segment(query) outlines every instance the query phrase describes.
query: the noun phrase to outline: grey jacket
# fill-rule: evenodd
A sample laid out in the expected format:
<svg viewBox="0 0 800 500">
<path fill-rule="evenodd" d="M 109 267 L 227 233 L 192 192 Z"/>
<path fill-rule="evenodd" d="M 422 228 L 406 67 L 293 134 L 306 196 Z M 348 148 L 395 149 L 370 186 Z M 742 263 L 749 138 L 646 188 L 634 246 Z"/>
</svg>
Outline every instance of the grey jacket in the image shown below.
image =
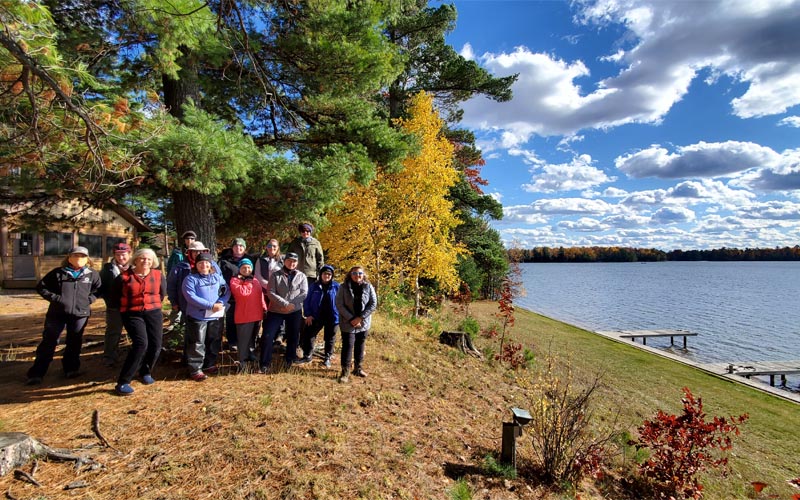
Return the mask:
<svg viewBox="0 0 800 500">
<path fill-rule="evenodd" d="M 376 310 L 378 302 L 374 287 L 369 282 L 364 282 L 361 299 L 363 305 L 361 326 L 355 328 L 350 324 L 350 320 L 354 318 L 354 297 L 349 276 L 340 287 L 336 297 L 336 306 L 339 313 L 340 328 L 343 333 L 357 333 L 369 330 L 371 323 L 371 315 Z"/>
<path fill-rule="evenodd" d="M 302 309 L 302 305 L 308 293 L 308 284 L 306 275 L 298 270 L 294 271 L 294 275 L 291 280 L 284 267 L 270 275 L 268 292 L 269 302 L 268 310 L 275 313 L 288 314 Z"/>
</svg>

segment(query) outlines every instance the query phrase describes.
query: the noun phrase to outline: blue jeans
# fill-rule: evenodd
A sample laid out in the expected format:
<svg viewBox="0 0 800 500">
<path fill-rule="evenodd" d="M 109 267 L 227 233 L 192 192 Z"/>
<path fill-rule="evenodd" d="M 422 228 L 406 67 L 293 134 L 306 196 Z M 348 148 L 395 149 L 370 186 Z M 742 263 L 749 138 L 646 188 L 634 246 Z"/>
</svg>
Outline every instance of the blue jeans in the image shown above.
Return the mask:
<svg viewBox="0 0 800 500">
<path fill-rule="evenodd" d="M 299 310 L 288 314 L 269 312 L 265 323 L 264 332 L 261 341 L 262 350 L 260 364 L 262 369 L 269 369 L 272 359 L 273 343 L 275 336 L 281 326 L 285 321 L 287 347 L 286 345 L 285 363 L 289 367 L 296 359 L 296 351 L 299 344 L 299 336 L 302 324 L 302 311 Z"/>
</svg>

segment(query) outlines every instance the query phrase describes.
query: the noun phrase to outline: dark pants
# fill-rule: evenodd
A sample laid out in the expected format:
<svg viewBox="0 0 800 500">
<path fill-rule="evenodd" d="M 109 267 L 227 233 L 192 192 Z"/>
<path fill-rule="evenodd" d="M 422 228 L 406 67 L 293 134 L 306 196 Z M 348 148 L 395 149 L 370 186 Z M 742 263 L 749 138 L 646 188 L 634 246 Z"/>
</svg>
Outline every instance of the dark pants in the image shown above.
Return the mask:
<svg viewBox="0 0 800 500">
<path fill-rule="evenodd" d="M 237 329 L 234 318 L 235 310 L 235 302 L 231 301 L 230 300 L 225 314 L 225 337 L 227 340 L 229 348 L 234 347 L 238 348 Z"/>
<path fill-rule="evenodd" d="M 268 313 L 261 342 L 261 358 L 260 363 L 262 368 L 269 368 L 271 364 L 274 338 L 280 327 L 285 321 L 287 347 L 286 345 L 285 363 L 290 366 L 296 359 L 296 351 L 299 344 L 299 336 L 302 323 L 302 311 L 299 310 L 288 314 L 284 314 L 272 312 Z"/>
<path fill-rule="evenodd" d="M 368 331 L 363 331 L 356 333 L 350 333 L 342 332 L 342 342 L 341 363 L 342 371 L 346 373 L 349 369 L 352 360 L 354 363 L 354 370 L 362 369 L 362 364 L 365 353 L 365 343 Z"/>
<path fill-rule="evenodd" d="M 107 364 L 112 365 L 117 362 L 119 355 L 119 345 L 123 328 L 123 323 L 119 309 L 110 308 L 107 306 L 105 315 L 106 323 L 106 327 L 104 337 L 104 352 L 103 356 L 104 360 Z"/>
<path fill-rule="evenodd" d="M 118 384 L 129 384 L 138 371 L 140 376 L 150 375 L 157 361 L 162 347 L 163 323 L 163 315 L 161 309 L 156 309 L 145 311 L 122 312 L 122 322 L 131 340 L 132 345 L 124 362 L 118 380 Z"/>
<path fill-rule="evenodd" d="M 303 334 L 301 338 L 301 346 L 303 350 L 303 354 L 305 358 L 310 358 L 313 354 L 313 350 L 317 335 L 324 327 L 324 349 L 325 357 L 329 359 L 333 352 L 335 343 L 336 333 L 338 329 L 338 324 L 333 324 L 329 321 L 325 322 L 315 320 L 311 324 L 304 327 Z"/>
<path fill-rule="evenodd" d="M 66 346 L 62 359 L 62 365 L 65 373 L 76 372 L 80 369 L 80 355 L 82 344 L 82 336 L 88 321 L 89 317 L 78 317 L 73 315 L 57 312 L 48 312 L 45 318 L 43 337 L 36 351 L 36 356 L 33 366 L 29 369 L 27 374 L 28 378 L 39 377 L 44 377 L 53 359 L 58 340 L 63 330 L 67 329 Z"/>
<path fill-rule="evenodd" d="M 255 322 L 243 323 L 237 324 L 238 350 L 238 359 L 241 365 L 247 362 L 256 360 L 255 351 L 255 340 L 259 330 L 261 322 L 256 320 Z"/>
<path fill-rule="evenodd" d="M 187 319 L 186 334 L 187 350 L 186 355 L 190 373 L 195 373 L 209 368 L 216 365 L 221 346 L 221 319 L 217 319 L 206 321 L 195 319 L 190 317 Z"/>
</svg>

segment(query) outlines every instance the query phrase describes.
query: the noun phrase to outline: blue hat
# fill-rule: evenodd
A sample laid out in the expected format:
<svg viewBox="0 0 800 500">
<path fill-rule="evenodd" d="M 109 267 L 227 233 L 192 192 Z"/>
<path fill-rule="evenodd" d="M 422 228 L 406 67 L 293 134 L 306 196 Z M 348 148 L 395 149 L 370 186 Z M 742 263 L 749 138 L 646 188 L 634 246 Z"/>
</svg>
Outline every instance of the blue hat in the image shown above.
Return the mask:
<svg viewBox="0 0 800 500">
<path fill-rule="evenodd" d="M 249 265 L 252 269 L 253 265 L 253 264 L 251 260 L 247 258 L 244 258 L 239 261 L 239 268 L 240 268 L 245 265 Z"/>
<path fill-rule="evenodd" d="M 320 274 L 324 273 L 325 272 L 329 272 L 332 274 L 334 274 L 334 268 L 332 265 L 326 264 L 320 268 Z"/>
</svg>

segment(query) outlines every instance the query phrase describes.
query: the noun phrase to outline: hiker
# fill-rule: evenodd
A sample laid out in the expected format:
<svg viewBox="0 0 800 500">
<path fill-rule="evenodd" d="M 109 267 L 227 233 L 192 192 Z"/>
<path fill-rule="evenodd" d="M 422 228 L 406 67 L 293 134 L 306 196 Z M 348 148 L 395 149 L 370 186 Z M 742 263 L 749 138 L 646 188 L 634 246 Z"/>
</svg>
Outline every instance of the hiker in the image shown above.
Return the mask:
<svg viewBox="0 0 800 500">
<path fill-rule="evenodd" d="M 92 268 L 88 250 L 84 247 L 78 246 L 71 249 L 60 266 L 47 273 L 37 284 L 36 289 L 39 294 L 50 303 L 46 314 L 42 340 L 37 348 L 34 364 L 28 371 L 26 384 L 33 385 L 40 384 L 52 361 L 59 337 L 66 327 L 66 346 L 62 359 L 64 376 L 69 379 L 79 376 L 80 361 L 83 333 L 91 313 L 90 306 L 99 297 L 101 286 L 101 278 Z"/>
<path fill-rule="evenodd" d="M 348 373 L 350 362 L 354 361 L 353 376 L 366 377 L 366 373 L 363 369 L 363 360 L 365 353 L 365 343 L 371 321 L 371 316 L 377 307 L 377 298 L 374 287 L 370 284 L 364 271 L 361 266 L 354 266 L 349 272 L 344 282 L 340 287 L 336 297 L 336 305 L 339 315 L 342 337 L 341 366 L 342 370 L 339 378 L 339 382 L 346 383 L 349 379 Z"/>
<path fill-rule="evenodd" d="M 302 323 L 302 305 L 307 295 L 308 288 L 306 275 L 297 270 L 298 260 L 298 255 L 292 252 L 285 254 L 283 267 L 271 275 L 269 281 L 269 310 L 261 343 L 261 358 L 260 369 L 261 373 L 268 373 L 271 365 L 274 338 L 281 324 L 285 322 L 286 328 L 286 340 L 285 367 L 289 368 L 294 363 L 299 342 L 299 335 Z"/>
<path fill-rule="evenodd" d="M 113 257 L 108 263 L 104 264 L 100 272 L 101 282 L 101 293 L 106 305 L 105 317 L 106 325 L 104 336 L 104 343 L 103 364 L 108 367 L 113 367 L 119 359 L 119 345 L 123 328 L 120 310 L 112 304 L 110 293 L 114 280 L 131 266 L 131 247 L 126 243 L 120 242 L 113 245 Z"/>
<path fill-rule="evenodd" d="M 266 307 L 261 285 L 253 276 L 253 265 L 250 259 L 244 258 L 239 263 L 239 271 L 236 276 L 232 277 L 230 283 L 231 295 L 236 301 L 238 305 L 236 309 L 234 319 L 237 330 L 238 352 L 239 372 L 245 371 L 247 363 L 257 361 L 255 354 L 255 341 Z"/>
<path fill-rule="evenodd" d="M 283 267 L 283 257 L 280 252 L 279 242 L 275 239 L 270 239 L 267 244 L 265 250 L 260 257 L 256 260 L 254 273 L 255 279 L 260 282 L 266 305 L 269 305 L 269 297 L 268 293 L 269 287 L 269 279 L 272 273 L 279 270 Z M 276 334 L 274 341 L 275 345 L 281 343 L 285 335 L 285 325 L 281 324 Z M 266 312 L 262 322 L 262 329 L 266 329 L 266 316 L 270 313 Z"/>
<path fill-rule="evenodd" d="M 216 363 L 221 346 L 221 324 L 230 295 L 230 291 L 208 252 L 203 252 L 196 257 L 195 266 L 191 273 L 182 282 L 182 293 L 186 304 L 185 313 L 187 317 L 186 330 L 186 355 L 191 379 L 199 382 L 207 379 L 207 373 L 217 373 Z"/>
<path fill-rule="evenodd" d="M 194 241 L 189 244 L 185 253 L 185 259 L 177 263 L 167 277 L 167 293 L 172 309 L 181 311 L 185 309 L 185 300 L 182 294 L 182 284 L 184 280 L 191 272 L 195 265 L 197 255 L 211 251 L 200 241 Z M 215 262 L 212 266 L 219 272 L 219 268 Z M 180 321 L 185 324 L 185 315 Z"/>
<path fill-rule="evenodd" d="M 196 240 L 197 236 L 194 231 L 189 230 L 184 232 L 181 237 L 184 244 L 182 249 L 177 246 L 174 248 L 166 264 L 166 275 L 168 278 L 173 269 L 180 263 L 188 260 L 188 249 Z M 181 315 L 181 310 L 173 307 L 170 312 L 168 329 L 171 330 L 178 325 L 183 323 L 183 319 Z M 172 305 L 177 303 L 170 299 Z"/>
<path fill-rule="evenodd" d="M 247 247 L 244 238 L 238 237 L 232 241 L 230 248 L 224 250 L 220 255 L 218 264 L 225 282 L 229 287 L 231 279 L 238 274 L 240 261 L 245 258 L 252 260 L 245 252 Z M 231 296 L 224 318 L 224 337 L 227 339 L 228 349 L 234 352 L 238 350 L 238 346 L 235 321 L 235 300 Z"/>
<path fill-rule="evenodd" d="M 296 253 L 299 257 L 298 270 L 307 276 L 309 288 L 315 282 L 319 271 L 324 263 L 324 256 L 321 244 L 318 240 L 311 236 L 314 228 L 310 223 L 305 222 L 298 225 L 299 234 L 290 244 L 288 252 Z"/>
<path fill-rule="evenodd" d="M 150 385 L 156 382 L 151 373 L 157 361 L 162 347 L 163 321 L 162 304 L 166 294 L 166 279 L 158 268 L 159 261 L 154 251 L 149 248 L 136 250 L 133 256 L 133 265 L 117 277 L 112 286 L 112 303 L 119 308 L 122 320 L 132 344 L 119 375 L 115 389 L 117 394 L 125 396 L 133 394 L 134 390 L 130 384 L 138 371 L 143 385 Z"/>
<path fill-rule="evenodd" d="M 317 333 L 324 328 L 324 357 L 323 364 L 326 368 L 330 368 L 339 321 L 339 315 L 336 306 L 336 296 L 341 285 L 333 279 L 334 270 L 333 266 L 326 264 L 321 267 L 319 279 L 311 286 L 305 300 L 303 309 L 305 317 L 303 333 L 301 339 L 301 346 L 303 350 L 303 358 L 297 361 L 297 365 L 311 362 Z"/>
</svg>

